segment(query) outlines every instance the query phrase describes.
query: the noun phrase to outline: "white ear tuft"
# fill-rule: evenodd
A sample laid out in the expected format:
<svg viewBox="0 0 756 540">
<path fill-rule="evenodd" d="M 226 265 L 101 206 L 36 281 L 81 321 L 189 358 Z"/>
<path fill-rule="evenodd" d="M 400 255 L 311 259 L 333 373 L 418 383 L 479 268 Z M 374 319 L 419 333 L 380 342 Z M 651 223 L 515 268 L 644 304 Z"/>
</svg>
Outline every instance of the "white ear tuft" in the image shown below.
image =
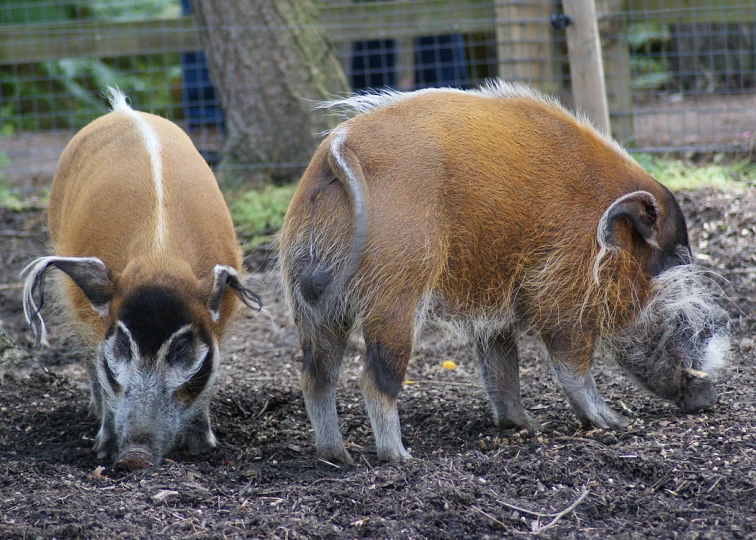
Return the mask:
<svg viewBox="0 0 756 540">
<path fill-rule="evenodd" d="M 212 289 L 208 303 L 208 307 L 212 321 L 217 322 L 220 317 L 220 306 L 223 295 L 227 288 L 231 288 L 245 305 L 259 311 L 262 307 L 262 303 L 260 297 L 250 289 L 244 286 L 236 269 L 232 267 L 224 265 L 216 265 L 214 268 L 214 280 Z"/>
</svg>

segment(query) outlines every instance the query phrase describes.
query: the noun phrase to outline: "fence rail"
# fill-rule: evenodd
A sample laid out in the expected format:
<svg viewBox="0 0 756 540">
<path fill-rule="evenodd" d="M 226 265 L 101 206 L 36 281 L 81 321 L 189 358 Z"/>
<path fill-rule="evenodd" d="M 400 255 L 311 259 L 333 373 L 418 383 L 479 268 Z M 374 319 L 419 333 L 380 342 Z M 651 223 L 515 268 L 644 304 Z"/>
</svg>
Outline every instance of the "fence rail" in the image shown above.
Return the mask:
<svg viewBox="0 0 756 540">
<path fill-rule="evenodd" d="M 196 22 L 192 15 L 178 17 L 128 21 L 78 21 L 16 25 L 0 25 L 0 65 L 37 62 L 75 57 L 99 57 L 108 58 L 152 53 L 156 50 L 171 53 L 199 50 L 202 46 Z M 331 41 L 337 43 L 361 40 L 394 38 L 451 33 L 492 32 L 495 28 L 493 0 L 423 0 L 412 2 L 357 4 L 332 4 L 320 6 L 321 21 Z"/>
<path fill-rule="evenodd" d="M 146 54 L 158 49 L 162 52 L 181 52 L 201 49 L 202 45 L 194 17 L 188 16 L 116 22 L 86 20 L 36 24 L 0 25 L 0 65 L 37 62 L 75 57 L 112 57 Z M 362 4 L 320 4 L 321 21 L 332 41 L 338 43 L 358 40 L 394 38 L 449 33 L 494 32 L 497 28 L 496 9 L 506 6 L 521 7 L 507 12 L 515 20 L 498 21 L 499 25 L 546 23 L 549 17 L 535 17 L 526 11 L 527 2 L 494 0 L 421 0 L 409 2 L 389 2 Z M 741 23 L 756 20 L 754 4 L 741 4 L 731 0 L 629 0 L 626 11 L 615 13 L 603 13 L 602 17 L 628 16 L 635 19 L 640 13 L 645 20 L 680 24 L 693 23 Z"/>
<path fill-rule="evenodd" d="M 596 0 L 612 133 L 622 142 L 644 150 L 682 150 L 707 151 L 756 148 L 756 0 Z M 528 83 L 561 97 L 569 106 L 575 102 L 569 83 L 564 31 L 552 29 L 551 16 L 564 10 L 560 0 L 392 0 L 377 2 L 316 0 L 325 32 L 335 46 L 349 76 L 361 72 L 366 86 L 394 85 L 403 90 L 429 84 L 423 77 L 430 64 L 451 66 L 461 58 L 460 78 L 440 84 L 473 85 L 492 75 Z M 109 66 L 128 65 L 122 72 L 130 70 L 152 83 L 161 91 L 150 103 L 178 122 L 188 119 L 186 74 L 198 72 L 191 53 L 202 50 L 201 37 L 194 16 L 177 15 L 121 21 L 82 18 L 57 22 L 0 25 L 0 67 L 3 71 L 0 92 L 0 128 L 10 122 L 17 135 L 12 144 L 22 145 L 21 137 L 36 131 L 76 128 L 99 109 L 90 103 L 83 110 L 67 106 L 69 87 L 51 82 L 55 61 L 80 58 L 101 59 Z M 198 110 L 219 109 L 217 100 L 199 92 L 193 106 Z M 85 75 L 77 90 L 77 99 L 100 87 Z M 647 35 L 643 46 L 634 41 L 630 25 L 642 26 Z M 23 168 L 20 150 L 7 153 L 15 167 Z M 442 59 L 441 49 L 457 47 L 453 61 Z M 45 0 L 46 5 L 78 5 L 76 0 Z M 429 38 L 455 35 L 458 41 L 442 43 Z M 37 85 L 38 94 L 25 94 L 21 86 Z M 23 10 L 27 0 L 11 0 L 16 9 Z M 369 75 L 384 71 L 377 84 Z M 9 79 L 19 82 L 15 88 L 7 91 Z M 377 56 L 382 58 L 379 67 L 370 64 Z M 575 20 L 581 13 L 566 13 Z"/>
</svg>

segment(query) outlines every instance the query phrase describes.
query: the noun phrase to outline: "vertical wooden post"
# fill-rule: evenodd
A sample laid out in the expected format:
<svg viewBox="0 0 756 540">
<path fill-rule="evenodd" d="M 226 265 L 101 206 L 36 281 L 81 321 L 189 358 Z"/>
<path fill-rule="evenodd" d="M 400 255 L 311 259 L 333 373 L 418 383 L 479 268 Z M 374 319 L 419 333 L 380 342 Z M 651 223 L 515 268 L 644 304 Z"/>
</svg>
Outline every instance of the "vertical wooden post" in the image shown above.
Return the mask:
<svg viewBox="0 0 756 540">
<path fill-rule="evenodd" d="M 576 108 L 584 113 L 591 119 L 595 126 L 606 133 L 610 133 L 610 126 L 600 42 L 599 38 L 594 0 L 563 0 L 564 12 L 572 20 L 566 29 L 572 88 Z"/>
<path fill-rule="evenodd" d="M 627 39 L 627 18 L 626 13 L 628 4 L 627 0 L 597 0 L 596 6 L 598 18 L 598 26 L 600 35 L 608 104 L 612 133 L 614 138 L 626 145 L 631 145 L 634 137 L 634 130 L 632 110 L 632 82 L 629 47 Z"/>
<path fill-rule="evenodd" d="M 396 49 L 396 80 L 397 88 L 401 91 L 409 91 L 414 90 L 415 82 L 415 60 L 414 37 L 410 36 L 406 36 L 395 39 Z M 398 3 L 410 1 L 408 0 L 398 0 Z"/>
<path fill-rule="evenodd" d="M 557 65 L 553 58 L 553 30 L 549 22 L 554 0 L 495 0 L 494 5 L 496 21 L 496 32 L 498 67 L 498 76 L 505 80 L 526 82 L 547 92 L 558 92 L 560 82 L 556 69 Z"/>
<path fill-rule="evenodd" d="M 415 82 L 415 61 L 414 38 L 410 37 L 402 37 L 395 40 L 396 46 L 396 79 L 397 89 L 401 91 L 410 91 L 414 90 Z"/>
</svg>

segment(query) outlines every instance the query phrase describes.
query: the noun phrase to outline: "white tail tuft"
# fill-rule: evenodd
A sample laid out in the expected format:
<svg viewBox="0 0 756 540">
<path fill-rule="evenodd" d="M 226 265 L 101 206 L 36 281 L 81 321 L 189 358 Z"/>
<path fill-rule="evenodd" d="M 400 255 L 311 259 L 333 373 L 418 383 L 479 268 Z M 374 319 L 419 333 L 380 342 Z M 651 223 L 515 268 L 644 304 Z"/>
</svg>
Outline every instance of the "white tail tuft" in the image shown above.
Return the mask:
<svg viewBox="0 0 756 540">
<path fill-rule="evenodd" d="M 116 87 L 108 87 L 104 94 L 108 99 L 111 107 L 111 111 L 125 113 L 132 110 L 127 101 L 125 94 Z"/>
</svg>

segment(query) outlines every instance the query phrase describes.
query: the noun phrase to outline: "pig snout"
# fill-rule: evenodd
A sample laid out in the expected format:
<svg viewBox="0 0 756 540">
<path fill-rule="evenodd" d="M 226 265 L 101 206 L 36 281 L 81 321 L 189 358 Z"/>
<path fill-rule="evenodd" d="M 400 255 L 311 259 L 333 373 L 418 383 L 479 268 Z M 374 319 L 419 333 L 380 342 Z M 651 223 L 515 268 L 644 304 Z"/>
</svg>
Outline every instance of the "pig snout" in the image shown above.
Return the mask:
<svg viewBox="0 0 756 540">
<path fill-rule="evenodd" d="M 152 467 L 156 461 L 150 449 L 144 446 L 135 445 L 127 448 L 120 456 L 115 465 L 115 469 L 129 472 L 150 467 Z"/>
<path fill-rule="evenodd" d="M 681 382 L 681 394 L 677 402 L 678 406 L 683 413 L 692 413 L 711 408 L 717 403 L 718 396 L 710 377 L 705 373 L 691 369 L 683 371 Z"/>
</svg>

